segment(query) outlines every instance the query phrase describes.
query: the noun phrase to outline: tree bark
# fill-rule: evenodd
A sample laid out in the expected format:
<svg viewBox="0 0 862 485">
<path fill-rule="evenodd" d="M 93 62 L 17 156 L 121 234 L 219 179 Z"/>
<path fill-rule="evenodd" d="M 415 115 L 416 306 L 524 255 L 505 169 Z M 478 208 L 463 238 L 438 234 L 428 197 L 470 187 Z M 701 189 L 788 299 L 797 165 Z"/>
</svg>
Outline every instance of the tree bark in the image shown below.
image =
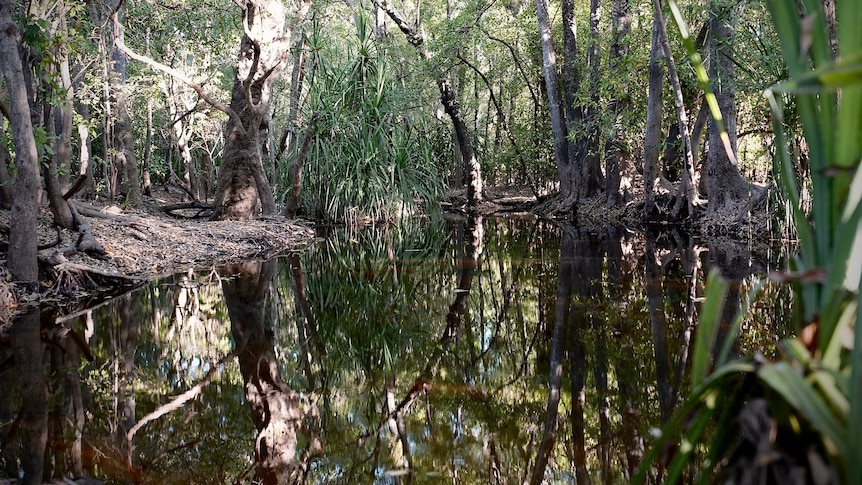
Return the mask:
<svg viewBox="0 0 862 485">
<path fill-rule="evenodd" d="M 645 194 L 644 201 L 643 217 L 646 222 L 657 221 L 660 215 L 655 200 L 654 186 L 658 175 L 658 167 L 661 132 L 663 85 L 664 72 L 661 60 L 664 56 L 659 39 L 659 18 L 654 12 L 649 69 L 649 75 L 647 115 L 643 157 L 643 182 Z"/>
<path fill-rule="evenodd" d="M 126 88 L 126 70 L 128 63 L 128 57 L 116 44 L 117 40 L 123 42 L 123 29 L 121 23 L 115 22 L 112 33 L 113 47 L 111 51 L 108 71 L 111 99 L 114 110 L 110 128 L 112 153 L 110 157 L 111 162 L 117 175 L 117 183 L 115 188 L 118 195 L 124 195 L 126 205 L 135 206 L 140 202 L 141 191 L 140 184 L 135 156 L 131 117 L 127 103 Z M 123 5 L 116 6 L 109 2 L 109 11 L 117 10 L 117 18 L 121 17 Z"/>
<path fill-rule="evenodd" d="M 721 114 L 732 154 L 728 153 L 722 141 L 722 134 L 714 120 L 710 120 L 708 131 L 708 141 L 709 147 L 706 163 L 706 184 L 708 196 L 707 210 L 711 213 L 725 209 L 733 210 L 737 204 L 747 199 L 749 187 L 739 172 L 736 161 L 737 143 L 737 132 L 734 77 L 735 67 L 732 57 L 733 25 L 735 11 L 726 9 L 713 0 L 710 8 L 711 12 L 710 27 L 711 36 L 710 45 L 710 78 L 713 82 L 713 89 Z"/>
<path fill-rule="evenodd" d="M 590 99 L 586 111 L 583 134 L 577 142 L 580 162 L 580 183 L 579 190 L 580 196 L 589 197 L 595 195 L 601 183 L 602 174 L 600 168 L 598 112 L 599 96 L 599 82 L 601 75 L 599 48 L 599 0 L 590 0 L 590 39 L 586 63 L 589 73 L 588 87 L 590 92 Z"/>
<path fill-rule="evenodd" d="M 605 170 L 606 182 L 605 186 L 607 206 L 617 205 L 621 200 L 620 188 L 621 182 L 621 154 L 626 151 L 622 148 L 619 136 L 621 129 L 621 111 L 628 106 L 628 98 L 614 93 L 610 99 L 608 109 L 612 117 L 610 134 L 605 138 Z M 615 73 L 619 71 L 619 60 L 628 54 L 628 46 L 625 38 L 629 33 L 632 19 L 629 0 L 613 0 L 612 21 L 613 37 L 608 60 L 608 72 Z M 628 93 L 627 89 L 619 85 L 620 93 Z"/>
<path fill-rule="evenodd" d="M 558 160 L 558 176 L 560 180 L 561 194 L 564 200 L 569 201 L 572 207 L 576 201 L 580 183 L 580 157 L 578 153 L 578 145 L 572 140 L 568 138 L 568 133 L 574 133 L 581 129 L 584 118 L 583 107 L 575 101 L 580 88 L 581 79 L 578 55 L 577 33 L 574 0 L 563 0 L 561 4 L 563 19 L 563 40 L 564 60 L 562 68 L 563 82 L 563 109 L 565 125 L 562 133 L 565 137 L 566 157 L 562 166 Z M 547 18 L 547 6 L 545 3 L 543 14 L 544 18 L 543 22 L 550 22 Z M 553 39 L 549 37 L 550 47 L 553 48 Z M 543 27 L 540 21 L 540 31 L 544 32 Z M 558 132 L 554 130 L 555 142 Z M 548 70 L 545 69 L 546 79 L 546 87 Z M 543 60 L 545 47 L 543 40 Z"/>
<path fill-rule="evenodd" d="M 37 223 L 41 189 L 39 178 L 39 164 L 37 150 L 30 115 L 30 110 L 21 60 L 19 56 L 19 26 L 13 19 L 13 10 L 17 3 L 13 0 L 0 0 L 0 69 L 6 81 L 6 88 L 9 98 L 10 121 L 15 149 L 17 178 L 11 218 L 15 222 L 10 229 L 9 247 L 7 257 L 7 266 L 16 281 L 34 283 L 38 282 L 37 244 L 38 246 Z"/>
<path fill-rule="evenodd" d="M 568 128 L 565 122 L 566 118 L 564 113 L 558 88 L 556 69 L 556 56 L 547 4 L 545 0 L 536 0 L 538 26 L 541 39 L 545 85 L 547 94 L 553 135 L 554 149 L 554 154 L 560 180 L 562 202 L 561 211 L 571 211 L 577 198 L 577 192 L 572 173 L 573 169 L 569 154 Z"/>
<path fill-rule="evenodd" d="M 681 219 L 681 211 L 683 202 L 687 205 L 688 217 L 692 217 L 697 195 L 693 180 L 693 163 L 689 125 L 681 85 L 672 55 L 665 22 L 661 9 L 661 0 L 654 0 L 654 14 L 658 24 L 659 40 L 663 49 L 671 84 L 677 116 L 678 125 L 683 148 L 684 162 L 679 194 L 670 215 L 671 219 L 677 220 Z"/>
<path fill-rule="evenodd" d="M 226 137 L 222 163 L 216 187 L 213 220 L 248 220 L 254 218 L 259 211 L 266 215 L 274 214 L 276 209 L 271 187 L 264 175 L 261 151 L 263 142 L 261 128 L 270 110 L 272 85 L 282 72 L 290 49 L 290 31 L 305 15 L 301 10 L 293 24 L 286 29 L 284 7 L 280 0 L 248 0 L 243 3 L 242 21 L 245 33 L 242 39 L 230 104 L 230 109 L 237 115 L 230 117 L 225 131 Z"/>
</svg>

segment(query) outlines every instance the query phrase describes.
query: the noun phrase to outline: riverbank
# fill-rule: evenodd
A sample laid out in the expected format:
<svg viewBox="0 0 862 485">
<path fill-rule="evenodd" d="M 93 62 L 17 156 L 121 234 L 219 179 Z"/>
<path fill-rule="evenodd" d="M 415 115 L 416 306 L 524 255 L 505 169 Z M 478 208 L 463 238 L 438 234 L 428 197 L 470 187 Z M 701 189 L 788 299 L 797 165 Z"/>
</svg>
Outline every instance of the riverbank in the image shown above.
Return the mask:
<svg viewBox="0 0 862 485">
<path fill-rule="evenodd" d="M 275 216 L 245 222 L 229 221 L 211 221 L 197 217 L 196 209 L 175 212 L 171 216 L 159 208 L 178 203 L 177 196 L 164 192 L 144 199 L 139 207 L 127 209 L 103 202 L 76 202 L 79 211 L 91 225 L 90 229 L 101 250 L 88 252 L 74 250 L 76 233 L 53 227 L 51 213 L 44 207 L 40 216 L 40 246 L 51 246 L 40 251 L 41 274 L 39 291 L 29 293 L 11 284 L 11 277 L 5 270 L 5 254 L 0 256 L 0 331 L 16 311 L 37 305 L 54 304 L 70 310 L 111 295 L 104 292 L 119 292 L 159 277 L 180 272 L 256 259 L 265 259 L 290 250 L 298 250 L 315 240 L 312 222 Z M 770 246 L 775 233 L 768 210 L 759 209 L 738 220 L 720 215 L 702 216 L 675 227 L 704 239 L 719 238 L 746 241 L 749 246 Z M 581 227 L 601 230 L 611 225 L 624 227 L 637 232 L 664 228 L 662 224 L 648 225 L 641 219 L 642 201 L 637 198 L 609 208 L 601 196 L 578 201 L 577 214 L 571 221 Z M 543 208 L 553 204 L 553 195 L 536 197 L 527 187 L 487 188 L 486 199 L 478 209 L 483 216 L 522 214 L 542 214 Z M 444 212 L 458 213 L 463 206 L 463 191 L 453 191 L 440 201 Z M 0 211 L 0 225 L 10 226 L 10 211 Z"/>
<path fill-rule="evenodd" d="M 210 221 L 203 219 L 172 217 L 158 208 L 174 202 L 166 193 L 155 197 L 144 197 L 142 205 L 133 209 L 124 209 L 112 204 L 100 203 L 76 203 L 79 211 L 91 226 L 90 230 L 101 250 L 86 252 L 74 250 L 76 234 L 70 230 L 54 228 L 51 214 L 46 207 L 41 210 L 39 221 L 39 247 L 52 246 L 40 250 L 40 291 L 30 292 L 11 284 L 11 277 L 6 270 L 5 254 L 0 254 L 0 331 L 4 322 L 8 322 L 14 313 L 28 307 L 48 303 L 72 309 L 94 299 L 103 298 L 106 291 L 125 289 L 159 277 L 191 269 L 235 263 L 253 259 L 265 259 L 286 251 L 301 249 L 315 239 L 311 222 L 275 216 L 251 221 Z M 10 226 L 10 211 L 0 211 L 0 225 Z"/>
</svg>

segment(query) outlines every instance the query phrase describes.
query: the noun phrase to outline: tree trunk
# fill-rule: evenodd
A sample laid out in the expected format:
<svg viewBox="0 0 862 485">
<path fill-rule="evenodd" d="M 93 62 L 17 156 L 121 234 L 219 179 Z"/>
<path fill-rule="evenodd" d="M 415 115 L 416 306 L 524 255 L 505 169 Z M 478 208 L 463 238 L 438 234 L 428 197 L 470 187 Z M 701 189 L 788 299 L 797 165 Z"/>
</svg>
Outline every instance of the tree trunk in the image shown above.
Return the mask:
<svg viewBox="0 0 862 485">
<path fill-rule="evenodd" d="M 583 122 L 584 115 L 582 106 L 576 104 L 576 97 L 580 89 L 580 73 L 577 42 L 577 33 L 574 0 L 563 0 L 561 4 L 564 24 L 563 35 L 564 62 L 562 67 L 565 124 L 563 132 L 558 134 L 555 127 L 554 135 L 556 144 L 556 137 L 561 134 L 566 138 L 566 158 L 561 166 L 559 159 L 557 164 L 562 197 L 573 205 L 577 199 L 578 187 L 580 183 L 580 158 L 578 154 L 578 147 L 573 140 L 568 139 L 568 133 L 574 133 L 581 129 Z M 545 22 L 550 22 L 547 18 L 547 5 L 543 5 Z M 550 25 L 544 31 L 540 21 L 540 32 L 550 32 Z M 553 48 L 553 40 L 549 37 L 549 47 Z M 543 54 L 545 49 L 543 40 Z M 548 72 L 546 68 L 546 77 Z"/>
<path fill-rule="evenodd" d="M 483 184 L 481 167 L 474 151 L 465 120 L 453 86 L 444 73 L 437 76 L 437 84 L 442 104 L 453 125 L 454 134 L 462 157 L 467 179 L 467 200 L 468 210 L 474 211 L 483 198 Z M 424 36 L 419 30 L 418 17 L 416 23 L 412 24 L 405 20 L 388 0 L 375 0 L 375 5 L 386 13 L 406 36 L 409 43 L 417 49 L 421 58 L 427 62 L 430 58 L 424 42 Z"/>
<path fill-rule="evenodd" d="M 125 196 L 125 204 L 135 206 L 140 202 L 141 190 L 135 156 L 131 117 L 127 104 L 126 89 L 126 70 L 128 63 L 128 58 L 125 53 L 112 43 L 108 74 L 110 87 L 110 95 L 114 111 L 110 131 L 112 152 L 110 156 L 111 163 L 117 176 L 116 194 Z M 114 41 L 123 39 L 123 30 L 121 25 L 118 21 L 114 26 L 112 37 Z M 122 14 L 123 6 L 119 5 L 118 18 Z M 111 12 L 116 7 L 109 5 Z"/>
<path fill-rule="evenodd" d="M 17 3 L 13 0 L 0 0 L 0 68 L 5 79 L 9 100 L 10 123 L 15 149 L 17 178 L 11 218 L 15 223 L 11 225 L 7 261 L 7 266 L 16 281 L 34 283 L 38 281 L 37 247 L 38 243 L 37 224 L 41 188 L 39 178 L 39 164 L 37 150 L 30 117 L 30 109 L 19 51 L 19 26 L 13 19 L 13 10 Z"/>
<path fill-rule="evenodd" d="M 697 198 L 696 190 L 693 179 L 693 163 L 690 134 L 688 120 L 680 82 L 672 55 L 667 33 L 666 24 L 662 13 L 660 0 L 654 0 L 654 15 L 657 20 L 659 29 L 659 40 L 663 49 L 672 88 L 684 158 L 682 180 L 677 200 L 670 214 L 671 219 L 680 220 L 682 207 L 686 204 L 688 211 L 688 217 L 692 217 L 694 204 Z"/>
<path fill-rule="evenodd" d="M 271 187 L 264 176 L 261 151 L 263 140 L 261 136 L 261 126 L 270 109 L 272 85 L 282 72 L 290 47 L 290 28 L 285 32 L 284 7 L 280 0 L 248 0 L 243 3 L 243 24 L 248 27 L 242 39 L 230 105 L 230 109 L 237 115 L 230 117 L 225 131 L 226 137 L 221 168 L 216 186 L 213 220 L 247 220 L 255 218 L 259 210 L 265 215 L 275 214 L 276 209 Z"/>
<path fill-rule="evenodd" d="M 569 152 L 568 129 L 565 122 L 565 118 L 558 88 L 556 69 L 556 56 L 546 0 L 536 0 L 537 16 L 542 48 L 544 77 L 548 100 L 553 135 L 554 151 L 558 173 L 560 179 L 561 195 L 563 202 L 561 211 L 570 211 L 573 207 L 577 197 L 577 191 L 572 174 L 573 168 L 570 161 Z"/>
<path fill-rule="evenodd" d="M 578 151 L 581 172 L 579 192 L 581 196 L 588 197 L 595 195 L 601 183 L 598 125 L 599 83 L 601 72 L 599 50 L 599 0 L 590 0 L 590 44 L 588 49 L 586 63 L 590 75 L 588 87 L 591 94 L 584 121 L 585 130 L 577 143 L 579 147 Z"/>
<path fill-rule="evenodd" d="M 733 23 L 736 10 L 726 10 L 713 0 L 711 7 L 710 29 L 711 33 L 709 74 L 713 84 L 713 89 L 721 114 L 731 152 L 730 155 L 722 141 L 722 135 L 714 120 L 709 121 L 708 140 L 709 147 L 706 163 L 706 184 L 708 196 L 708 212 L 712 213 L 724 209 L 733 210 L 738 203 L 748 198 L 748 184 L 740 175 L 736 162 L 737 140 L 734 72 L 736 68 L 732 59 Z"/>
<path fill-rule="evenodd" d="M 621 153 L 629 151 L 622 148 L 619 136 L 621 129 L 621 113 L 628 105 L 627 96 L 622 96 L 614 93 L 610 99 L 608 109 L 612 117 L 610 134 L 605 138 L 605 152 L 606 200 L 608 206 L 617 205 L 621 200 L 620 188 L 621 182 Z M 613 38 L 610 50 L 608 64 L 608 72 L 615 73 L 619 71 L 618 61 L 628 54 L 628 46 L 625 39 L 629 32 L 632 19 L 630 11 L 629 0 L 613 0 L 612 20 Z M 629 92 L 623 86 L 619 84 L 620 94 Z"/>
<path fill-rule="evenodd" d="M 659 17 L 654 14 L 649 65 L 649 76 L 647 118 L 643 157 L 643 168 L 644 202 L 643 217 L 645 221 L 657 221 L 659 217 L 659 211 L 655 201 L 654 187 L 658 174 L 658 167 L 661 132 L 663 85 L 664 71 L 661 60 L 664 56 L 659 39 Z"/>
</svg>

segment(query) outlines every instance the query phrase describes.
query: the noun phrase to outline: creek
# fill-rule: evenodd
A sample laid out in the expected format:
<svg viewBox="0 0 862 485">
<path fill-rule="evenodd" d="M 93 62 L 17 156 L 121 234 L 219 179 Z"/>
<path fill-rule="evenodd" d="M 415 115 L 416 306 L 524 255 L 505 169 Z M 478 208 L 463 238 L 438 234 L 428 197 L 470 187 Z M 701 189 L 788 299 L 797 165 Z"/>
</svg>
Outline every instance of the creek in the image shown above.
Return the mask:
<svg viewBox="0 0 862 485">
<path fill-rule="evenodd" d="M 543 479 L 548 483 L 621 483 L 628 480 L 658 429 L 687 392 L 689 361 L 707 274 L 715 268 L 731 281 L 716 338 L 724 340 L 739 309 L 747 305 L 731 353 L 773 355 L 777 339 L 792 332 L 790 288 L 766 284 L 760 296 L 747 304 L 749 290 L 770 271 L 781 268 L 781 252 L 752 252 L 746 242 L 700 242 L 671 229 L 644 235 L 613 227 L 589 229 L 515 217 L 428 222 L 383 228 L 322 229 L 316 243 L 300 254 L 182 274 L 153 282 L 71 319 L 45 312 L 19 317 L 0 351 L 0 423 L 3 427 L 2 476 L 19 477 L 22 469 L 37 470 L 45 479 L 86 475 L 108 483 L 287 483 L 304 478 L 307 483 L 523 483 Z M 13 426 L 24 439 L 6 439 Z"/>
</svg>

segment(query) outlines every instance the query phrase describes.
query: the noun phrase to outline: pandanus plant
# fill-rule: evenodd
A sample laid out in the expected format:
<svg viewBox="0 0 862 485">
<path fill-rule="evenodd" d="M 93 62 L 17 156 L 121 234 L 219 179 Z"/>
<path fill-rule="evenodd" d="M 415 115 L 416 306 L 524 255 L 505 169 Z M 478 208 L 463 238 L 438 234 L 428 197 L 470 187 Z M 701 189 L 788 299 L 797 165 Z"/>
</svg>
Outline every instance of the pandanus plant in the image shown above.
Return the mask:
<svg viewBox="0 0 862 485">
<path fill-rule="evenodd" d="M 731 358 L 731 340 L 738 334 L 746 304 L 732 326 L 731 338 L 717 343 L 717 325 L 727 285 L 717 274 L 710 275 L 692 356 L 691 393 L 666 424 L 633 480 L 636 484 L 646 481 L 668 450 L 675 450 L 667 464 L 665 483 L 679 482 L 687 470 L 695 470 L 685 481 L 712 482 L 720 474 L 737 482 L 748 482 L 771 476 L 770 481 L 795 476 L 809 483 L 862 483 L 862 331 L 859 284 L 862 271 L 862 171 L 857 170 L 862 156 L 862 27 L 862 11 L 856 1 L 836 2 L 837 47 L 830 40 L 828 21 L 821 0 L 766 0 L 790 79 L 768 88 L 764 95 L 771 108 L 775 141 L 775 175 L 793 218 L 798 240 L 798 253 L 790 259 L 787 271 L 771 276 L 781 284 L 792 284 L 800 312 L 797 336 L 780 341 L 776 357 Z M 785 108 L 795 104 L 809 160 L 807 172 L 800 166 L 792 129 L 783 119 Z M 804 210 L 800 187 L 807 176 L 811 192 L 811 208 Z M 678 9 L 670 2 L 677 25 L 683 25 Z"/>
</svg>

